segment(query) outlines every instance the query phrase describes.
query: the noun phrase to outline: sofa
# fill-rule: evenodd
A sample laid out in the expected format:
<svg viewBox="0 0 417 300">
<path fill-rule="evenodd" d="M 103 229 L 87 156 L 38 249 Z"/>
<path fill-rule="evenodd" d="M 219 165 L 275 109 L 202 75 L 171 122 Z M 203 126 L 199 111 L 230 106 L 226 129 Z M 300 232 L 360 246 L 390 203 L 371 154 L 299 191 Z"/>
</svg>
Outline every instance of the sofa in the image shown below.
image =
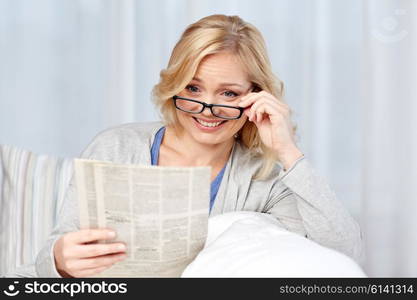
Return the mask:
<svg viewBox="0 0 417 300">
<path fill-rule="evenodd" d="M 183 271 L 183 277 L 366 277 L 360 266 L 349 257 L 332 249 L 326 248 L 306 238 L 281 228 L 278 221 L 269 215 L 253 212 L 233 212 L 209 218 L 208 227 L 208 235 L 205 246 L 192 263 Z M 16 270 L 26 268 L 28 277 L 35 276 L 34 264 L 37 254 L 58 222 L 58 218 L 73 171 L 73 159 L 34 154 L 30 151 L 7 145 L 0 145 L 0 277 L 13 275 Z"/>
</svg>

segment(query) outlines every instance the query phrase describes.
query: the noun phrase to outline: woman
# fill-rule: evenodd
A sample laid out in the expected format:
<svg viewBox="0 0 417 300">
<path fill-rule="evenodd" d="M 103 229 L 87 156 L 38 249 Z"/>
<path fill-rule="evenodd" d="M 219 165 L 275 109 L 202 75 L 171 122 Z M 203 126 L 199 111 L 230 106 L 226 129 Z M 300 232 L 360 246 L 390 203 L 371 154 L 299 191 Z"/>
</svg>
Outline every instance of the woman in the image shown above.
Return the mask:
<svg viewBox="0 0 417 300">
<path fill-rule="evenodd" d="M 163 166 L 211 166 L 211 215 L 240 210 L 254 211 L 271 214 L 287 229 L 313 240 L 322 245 L 342 252 L 358 260 L 361 252 L 361 238 L 359 226 L 336 198 L 325 182 L 317 176 L 306 158 L 297 146 L 294 139 L 295 129 L 290 121 L 291 109 L 282 101 L 283 86 L 273 75 L 262 36 L 256 28 L 235 16 L 213 15 L 202 19 L 188 27 L 175 47 L 167 68 L 161 72 L 160 82 L 154 88 L 154 99 L 162 114 L 163 123 L 129 124 L 109 129 L 99 134 L 82 154 L 84 158 L 135 164 L 151 164 Z M 47 277 L 53 276 L 74 277 L 94 276 L 126 257 L 124 245 L 120 243 L 96 244 L 97 240 L 114 238 L 115 233 L 108 229 L 79 230 L 74 186 L 70 186 L 59 225 L 37 258 L 36 265 L 38 276 Z"/>
</svg>

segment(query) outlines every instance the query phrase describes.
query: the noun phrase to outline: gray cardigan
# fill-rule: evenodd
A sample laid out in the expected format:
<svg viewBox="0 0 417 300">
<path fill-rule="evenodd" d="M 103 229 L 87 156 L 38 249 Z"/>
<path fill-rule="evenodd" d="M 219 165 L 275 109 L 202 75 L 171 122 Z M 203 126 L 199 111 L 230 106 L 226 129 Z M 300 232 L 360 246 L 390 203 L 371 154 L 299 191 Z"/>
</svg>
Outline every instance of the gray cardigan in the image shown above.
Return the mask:
<svg viewBox="0 0 417 300">
<path fill-rule="evenodd" d="M 359 225 L 350 215 L 329 187 L 325 180 L 316 173 L 305 156 L 298 159 L 290 169 L 284 172 L 278 162 L 269 179 L 262 181 L 255 181 L 251 178 L 261 166 L 261 159 L 250 156 L 247 148 L 236 141 L 227 164 L 224 175 L 215 200 L 211 215 L 215 215 L 233 211 L 255 211 L 273 215 L 287 229 L 314 241 L 326 247 L 332 248 L 343 253 L 360 262 L 362 253 L 362 239 Z M 132 123 L 110 128 L 97 135 L 81 156 L 82 158 L 110 161 L 121 163 L 151 165 L 150 151 L 156 132 L 164 125 L 158 121 L 150 123 Z M 55 242 L 63 233 L 79 230 L 78 207 L 73 182 L 71 181 L 60 215 L 59 223 L 42 249 L 37 256 L 36 264 L 26 271 L 22 270 L 18 276 L 60 277 L 56 270 L 53 255 L 53 247 Z"/>
</svg>

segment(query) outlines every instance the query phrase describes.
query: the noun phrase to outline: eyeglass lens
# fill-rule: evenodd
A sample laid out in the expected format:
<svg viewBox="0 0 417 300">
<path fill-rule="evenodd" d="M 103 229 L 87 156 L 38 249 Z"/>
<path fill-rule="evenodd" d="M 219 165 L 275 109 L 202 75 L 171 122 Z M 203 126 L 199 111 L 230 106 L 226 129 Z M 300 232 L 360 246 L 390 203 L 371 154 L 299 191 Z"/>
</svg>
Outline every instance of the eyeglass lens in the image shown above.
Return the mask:
<svg viewBox="0 0 417 300">
<path fill-rule="evenodd" d="M 240 110 L 236 108 L 231 107 L 227 107 L 216 106 L 212 107 L 212 111 L 215 116 L 222 118 L 235 118 L 239 117 L 240 113 Z M 181 99 L 177 99 L 176 102 L 177 107 L 182 110 L 192 113 L 199 113 L 203 111 L 204 104 L 203 106 L 203 104 L 187 100 Z"/>
</svg>

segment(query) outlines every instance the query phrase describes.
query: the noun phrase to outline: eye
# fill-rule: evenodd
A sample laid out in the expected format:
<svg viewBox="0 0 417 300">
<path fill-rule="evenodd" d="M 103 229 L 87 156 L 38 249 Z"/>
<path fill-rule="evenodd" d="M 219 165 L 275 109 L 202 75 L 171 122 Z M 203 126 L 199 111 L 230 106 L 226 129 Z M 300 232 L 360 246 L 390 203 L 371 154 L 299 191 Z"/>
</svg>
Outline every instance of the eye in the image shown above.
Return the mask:
<svg viewBox="0 0 417 300">
<path fill-rule="evenodd" d="M 232 91 L 227 91 L 223 93 L 228 97 L 237 97 L 238 95 L 238 94 Z"/>
<path fill-rule="evenodd" d="M 185 89 L 191 92 L 195 93 L 199 91 L 198 87 L 194 85 L 187 85 Z"/>
</svg>

